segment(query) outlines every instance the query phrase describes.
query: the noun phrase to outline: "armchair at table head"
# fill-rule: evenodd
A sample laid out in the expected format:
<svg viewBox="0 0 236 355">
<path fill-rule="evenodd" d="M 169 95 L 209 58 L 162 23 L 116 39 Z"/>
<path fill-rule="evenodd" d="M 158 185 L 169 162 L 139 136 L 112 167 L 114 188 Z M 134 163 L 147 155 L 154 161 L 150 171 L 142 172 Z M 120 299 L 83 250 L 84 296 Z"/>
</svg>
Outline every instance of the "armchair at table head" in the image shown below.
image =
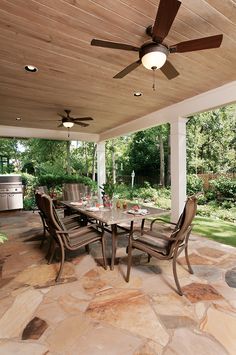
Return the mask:
<svg viewBox="0 0 236 355">
<path fill-rule="evenodd" d="M 127 277 L 127 282 L 129 281 L 132 258 L 132 249 L 136 248 L 147 253 L 149 261 L 151 256 L 164 260 L 172 260 L 173 273 L 178 292 L 181 296 L 183 293 L 179 283 L 176 267 L 177 258 L 184 249 L 185 251 L 185 255 L 188 268 L 190 273 L 193 273 L 188 256 L 188 242 L 192 227 L 192 222 L 196 214 L 197 206 L 197 195 L 188 197 L 183 211 L 174 229 L 170 232 L 169 236 L 152 230 L 153 224 L 151 226 L 151 230 L 142 233 L 134 238 L 131 234 L 129 239 L 128 254 Z"/>
</svg>

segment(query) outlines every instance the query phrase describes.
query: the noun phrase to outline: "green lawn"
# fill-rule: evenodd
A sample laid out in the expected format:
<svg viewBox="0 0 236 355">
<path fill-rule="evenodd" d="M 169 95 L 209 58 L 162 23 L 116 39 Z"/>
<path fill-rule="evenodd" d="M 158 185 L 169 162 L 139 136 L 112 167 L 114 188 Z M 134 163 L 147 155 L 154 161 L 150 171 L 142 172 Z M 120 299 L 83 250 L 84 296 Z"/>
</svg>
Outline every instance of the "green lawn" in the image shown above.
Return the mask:
<svg viewBox="0 0 236 355">
<path fill-rule="evenodd" d="M 196 216 L 193 223 L 194 225 L 193 232 L 201 236 L 203 236 L 216 241 L 222 243 L 236 247 L 236 224 L 213 218 L 206 217 Z M 169 216 L 166 216 L 161 218 L 166 221 L 167 221 L 171 220 Z"/>
<path fill-rule="evenodd" d="M 230 245 L 236 247 L 236 224 L 234 223 L 223 221 L 224 220 L 215 219 L 207 217 L 196 216 L 193 223 L 194 225 L 193 232 L 196 232 L 195 233 L 216 241 L 222 243 Z"/>
</svg>

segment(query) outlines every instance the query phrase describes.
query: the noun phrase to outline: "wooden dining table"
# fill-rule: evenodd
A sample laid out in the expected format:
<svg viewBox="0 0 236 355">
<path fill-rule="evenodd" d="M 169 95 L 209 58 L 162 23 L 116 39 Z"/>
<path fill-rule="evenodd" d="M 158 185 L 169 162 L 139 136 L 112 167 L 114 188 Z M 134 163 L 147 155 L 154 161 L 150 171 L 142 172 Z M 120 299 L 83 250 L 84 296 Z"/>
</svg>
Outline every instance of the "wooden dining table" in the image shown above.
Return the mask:
<svg viewBox="0 0 236 355">
<path fill-rule="evenodd" d="M 112 238 L 112 242 L 111 265 L 110 267 L 112 271 L 114 268 L 117 246 L 117 239 L 119 235 L 124 234 L 128 234 L 133 233 L 133 226 L 136 221 L 140 221 L 140 232 L 143 228 L 145 219 L 150 218 L 158 217 L 169 213 L 169 211 L 157 208 L 151 207 L 141 206 L 141 210 L 142 209 L 148 210 L 146 214 L 137 213 L 131 210 L 133 205 L 129 204 L 127 205 L 127 209 L 119 208 L 115 207 L 111 208 L 101 208 L 95 211 L 90 208 L 79 203 L 74 202 L 70 201 L 60 201 L 64 206 L 77 212 L 84 217 L 85 220 L 93 219 L 99 222 L 104 226 L 105 230 L 111 233 Z M 127 223 L 131 227 L 126 227 Z M 118 233 L 118 229 L 122 231 Z"/>
</svg>

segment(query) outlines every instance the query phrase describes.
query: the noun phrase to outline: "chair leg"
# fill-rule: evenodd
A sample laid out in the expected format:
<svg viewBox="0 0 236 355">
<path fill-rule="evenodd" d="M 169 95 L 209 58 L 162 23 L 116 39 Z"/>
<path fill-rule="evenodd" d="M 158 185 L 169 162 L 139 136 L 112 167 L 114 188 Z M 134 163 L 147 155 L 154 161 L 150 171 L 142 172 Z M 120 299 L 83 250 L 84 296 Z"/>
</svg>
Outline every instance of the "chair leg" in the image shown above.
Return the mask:
<svg viewBox="0 0 236 355">
<path fill-rule="evenodd" d="M 177 253 L 175 250 L 173 258 L 173 263 L 172 265 L 173 269 L 173 273 L 175 282 L 179 295 L 181 295 L 182 297 L 183 293 L 178 279 L 176 267 L 177 261 Z"/>
<path fill-rule="evenodd" d="M 193 274 L 194 273 L 192 268 L 190 264 L 188 253 L 188 244 L 186 244 L 185 249 L 185 256 L 188 268 L 190 274 Z"/>
<path fill-rule="evenodd" d="M 101 242 L 102 247 L 102 251 L 103 259 L 104 268 L 106 271 L 107 267 L 107 262 L 106 255 L 105 240 L 103 236 Z"/>
<path fill-rule="evenodd" d="M 43 228 L 44 229 L 43 232 L 43 239 L 42 239 L 40 244 L 40 248 L 41 250 L 43 246 L 45 241 L 46 235 L 46 229 L 44 225 Z"/>
<path fill-rule="evenodd" d="M 60 266 L 57 276 L 55 280 L 56 282 L 60 281 L 60 278 L 63 270 L 65 258 L 65 252 L 64 247 L 60 239 L 59 240 L 61 252 L 61 259 Z"/>
<path fill-rule="evenodd" d="M 149 263 L 151 259 L 151 255 L 149 253 L 148 255 L 148 263 Z"/>
<path fill-rule="evenodd" d="M 128 258 L 127 269 L 126 282 L 129 282 L 130 277 L 130 273 L 132 261 L 132 244 L 130 240 L 128 247 Z"/>
<path fill-rule="evenodd" d="M 55 255 L 56 247 L 57 246 L 54 240 L 52 240 L 50 246 L 49 253 L 48 258 L 49 256 L 48 263 L 49 264 L 51 264 Z"/>
</svg>

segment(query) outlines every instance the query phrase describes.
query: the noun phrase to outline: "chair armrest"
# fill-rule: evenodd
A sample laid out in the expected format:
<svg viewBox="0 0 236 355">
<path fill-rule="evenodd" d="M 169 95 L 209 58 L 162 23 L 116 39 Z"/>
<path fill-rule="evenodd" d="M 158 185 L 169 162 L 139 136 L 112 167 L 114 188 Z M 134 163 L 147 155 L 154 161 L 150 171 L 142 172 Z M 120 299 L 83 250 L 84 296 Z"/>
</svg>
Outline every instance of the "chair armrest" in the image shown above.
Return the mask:
<svg viewBox="0 0 236 355">
<path fill-rule="evenodd" d="M 160 221 L 166 224 L 175 225 L 176 227 L 177 223 L 172 222 L 168 222 L 162 221 L 164 220 L 159 217 L 158 217 L 153 220 L 152 221 L 150 225 L 150 230 L 152 230 L 152 228 L 153 224 L 157 221 Z"/>
</svg>

